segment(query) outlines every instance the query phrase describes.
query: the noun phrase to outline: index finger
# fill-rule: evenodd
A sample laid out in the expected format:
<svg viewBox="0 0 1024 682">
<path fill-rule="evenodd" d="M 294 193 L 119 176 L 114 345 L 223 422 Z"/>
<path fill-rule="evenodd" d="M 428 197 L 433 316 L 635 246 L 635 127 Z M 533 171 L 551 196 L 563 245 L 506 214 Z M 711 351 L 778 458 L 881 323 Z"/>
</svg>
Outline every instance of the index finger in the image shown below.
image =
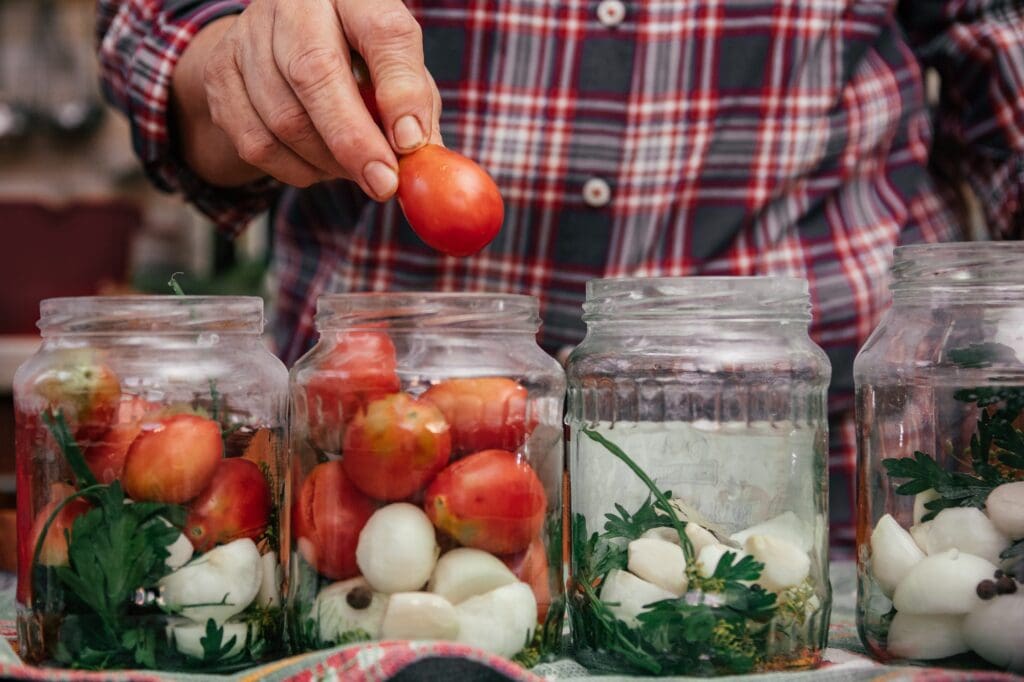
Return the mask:
<svg viewBox="0 0 1024 682">
<path fill-rule="evenodd" d="M 397 187 L 397 160 L 390 146 L 362 103 L 351 69 L 348 45 L 333 6 L 326 0 L 312 2 L 294 3 L 288 11 L 275 13 L 272 46 L 274 58 L 280 71 L 309 115 L 310 119 L 334 157 L 350 177 L 354 178 L 369 195 L 379 200 L 389 197 Z"/>
<path fill-rule="evenodd" d="M 434 110 L 432 83 L 425 68 L 422 35 L 419 24 L 400 0 L 379 0 L 373 3 L 338 3 L 338 11 L 346 37 L 368 65 L 382 124 L 394 149 L 403 152 L 411 151 L 426 143 L 439 113 Z"/>
</svg>

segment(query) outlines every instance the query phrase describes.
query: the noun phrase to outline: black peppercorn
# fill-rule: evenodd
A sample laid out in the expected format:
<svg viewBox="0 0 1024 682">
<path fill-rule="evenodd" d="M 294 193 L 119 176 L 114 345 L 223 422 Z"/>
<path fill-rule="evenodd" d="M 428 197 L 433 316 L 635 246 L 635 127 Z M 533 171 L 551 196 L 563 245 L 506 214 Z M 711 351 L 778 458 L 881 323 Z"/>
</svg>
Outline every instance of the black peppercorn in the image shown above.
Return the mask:
<svg viewBox="0 0 1024 682">
<path fill-rule="evenodd" d="M 361 610 L 369 607 L 372 601 L 372 592 L 367 588 L 362 586 L 358 586 L 350 590 L 346 596 L 346 600 L 349 606 L 354 609 Z"/>
<path fill-rule="evenodd" d="M 1009 576 L 1003 574 L 996 582 L 996 589 L 999 594 L 1011 594 L 1017 592 L 1017 584 L 1015 580 Z"/>
<path fill-rule="evenodd" d="M 996 583 L 991 580 L 985 580 L 978 583 L 976 590 L 977 594 L 981 599 L 986 600 L 992 599 L 997 593 Z"/>
<path fill-rule="evenodd" d="M 1004 576 L 1004 573 L 1002 569 L 996 569 L 995 573 L 994 574 L 995 579 L 998 579 Z"/>
</svg>

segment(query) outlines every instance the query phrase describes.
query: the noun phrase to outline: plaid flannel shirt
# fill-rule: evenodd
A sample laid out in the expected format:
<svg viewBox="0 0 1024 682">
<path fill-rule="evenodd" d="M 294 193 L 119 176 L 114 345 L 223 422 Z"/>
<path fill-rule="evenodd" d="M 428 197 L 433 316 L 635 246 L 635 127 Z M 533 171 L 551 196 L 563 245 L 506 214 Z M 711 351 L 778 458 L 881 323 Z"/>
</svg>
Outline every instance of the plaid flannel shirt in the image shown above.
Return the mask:
<svg viewBox="0 0 1024 682">
<path fill-rule="evenodd" d="M 228 191 L 203 184 L 175 156 L 168 125 L 169 79 L 178 58 L 198 29 L 218 16 L 243 10 L 247 2 L 227 0 L 99 0 L 98 31 L 105 92 L 130 117 L 136 151 L 156 184 L 184 194 L 226 231 L 238 230 L 254 213 L 273 206 L 277 292 L 274 326 L 282 358 L 292 362 L 310 345 L 316 297 L 328 291 L 395 290 L 513 291 L 539 296 L 544 318 L 541 343 L 551 351 L 581 339 L 580 307 L 587 279 L 612 276 L 793 275 L 809 278 L 814 308 L 812 335 L 833 360 L 831 482 L 834 542 L 852 543 L 854 446 L 851 361 L 888 303 L 887 278 L 892 249 L 898 242 L 956 239 L 961 233 L 947 193 L 934 180 L 928 166 L 953 169 L 974 187 L 993 229 L 1007 237 L 1021 228 L 1024 167 L 1024 10 L 1013 0 L 431 0 L 410 0 L 409 7 L 423 27 L 426 62 L 444 99 L 442 131 L 446 144 L 478 161 L 494 176 L 506 200 L 506 215 L 502 233 L 481 254 L 464 260 L 441 256 L 416 239 L 393 201 L 380 205 L 368 200 L 352 183 L 335 181 L 299 190 L 264 182 Z M 925 106 L 923 65 L 936 67 L 943 79 L 940 110 L 933 116 Z M 943 166 L 934 150 L 956 160 Z"/>
</svg>

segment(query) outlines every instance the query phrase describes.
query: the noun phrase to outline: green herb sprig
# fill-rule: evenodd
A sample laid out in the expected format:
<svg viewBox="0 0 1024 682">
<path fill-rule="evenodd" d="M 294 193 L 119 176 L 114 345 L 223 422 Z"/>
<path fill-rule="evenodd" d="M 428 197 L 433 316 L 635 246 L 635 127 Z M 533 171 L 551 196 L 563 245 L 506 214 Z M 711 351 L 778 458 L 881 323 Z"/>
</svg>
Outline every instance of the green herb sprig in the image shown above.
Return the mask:
<svg viewBox="0 0 1024 682">
<path fill-rule="evenodd" d="M 178 539 L 188 511 L 179 505 L 145 502 L 127 503 L 120 483 L 99 484 L 93 476 L 60 410 L 44 412 L 43 419 L 78 481 L 79 489 L 55 507 L 45 522 L 33 556 L 33 567 L 37 567 L 42 545 L 58 515 L 74 499 L 86 498 L 93 507 L 75 519 L 68 535 L 68 564 L 41 572 L 33 570 L 35 576 L 54 577 L 59 585 L 33 584 L 33 592 L 47 595 L 44 611 L 51 601 L 61 604 L 67 611 L 60 625 L 53 657 L 59 662 L 73 668 L 96 669 L 133 667 L 195 669 L 211 672 L 227 672 L 253 665 L 267 646 L 265 639 L 248 636 L 245 648 L 236 655 L 227 655 L 236 642 L 224 642 L 223 629 L 212 620 L 207 623 L 202 661 L 177 652 L 164 634 L 168 610 L 154 603 L 138 605 L 133 598 L 139 588 L 155 585 L 167 572 L 168 547 Z"/>
<path fill-rule="evenodd" d="M 176 272 L 171 275 L 169 280 L 167 284 L 172 290 L 173 294 L 177 296 L 185 296 L 185 293 L 176 278 L 184 274 L 185 273 L 180 272 Z"/>
<path fill-rule="evenodd" d="M 582 429 L 582 433 L 592 440 L 600 444 L 613 455 L 629 467 L 638 478 L 644 483 L 656 501 L 659 508 L 666 514 L 671 526 L 676 530 L 688 564 L 693 562 L 696 558 L 692 544 L 685 532 L 685 523 L 679 519 L 666 494 L 660 490 L 657 486 L 637 464 L 616 445 L 597 432 L 591 429 Z M 619 505 L 616 509 L 622 509 Z"/>
<path fill-rule="evenodd" d="M 571 528 L 574 560 L 574 579 L 569 601 L 569 612 L 574 634 L 573 646 L 575 658 L 593 672 L 625 672 L 659 675 L 685 674 L 710 675 L 724 672 L 743 673 L 756 669 L 767 647 L 768 624 L 778 611 L 776 595 L 748 582 L 759 579 L 765 566 L 748 556 L 738 559 L 736 552 L 725 552 L 710 577 L 701 576 L 695 569 L 688 569 L 689 593 L 683 597 L 658 601 L 646 606 L 635 627 L 618 618 L 609 604 L 600 599 L 599 588 L 612 569 L 626 570 L 628 559 L 625 545 L 653 527 L 673 527 L 686 544 L 685 523 L 679 519 L 669 500 L 671 493 L 661 491 L 646 474 L 625 452 L 594 431 L 583 430 L 584 434 L 599 443 L 629 467 L 647 486 L 652 496 L 632 515 L 619 504 L 614 514 L 607 514 L 603 533 L 589 533 L 584 515 L 575 514 Z"/>
<path fill-rule="evenodd" d="M 1024 433 L 1013 425 L 1024 409 L 1024 387 L 1004 386 L 960 389 L 952 394 L 956 401 L 975 404 L 979 411 L 976 433 L 972 434 L 968 450 L 971 473 L 950 471 L 940 465 L 932 455 L 916 450 L 912 457 L 883 459 L 882 464 L 891 479 L 908 479 L 894 489 L 898 495 L 914 495 L 933 489 L 939 497 L 925 504 L 926 512 L 921 521 L 931 520 L 944 509 L 962 507 L 984 508 L 987 497 L 998 485 L 1019 480 L 1024 472 Z M 987 367 L 994 352 L 989 344 L 952 351 L 950 357 L 963 368 Z"/>
</svg>

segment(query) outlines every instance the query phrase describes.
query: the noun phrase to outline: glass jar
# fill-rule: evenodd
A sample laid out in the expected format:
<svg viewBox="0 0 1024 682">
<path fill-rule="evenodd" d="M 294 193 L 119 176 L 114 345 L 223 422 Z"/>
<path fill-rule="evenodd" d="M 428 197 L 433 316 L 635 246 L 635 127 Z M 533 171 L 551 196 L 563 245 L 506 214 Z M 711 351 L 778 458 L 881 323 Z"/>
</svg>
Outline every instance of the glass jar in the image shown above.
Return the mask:
<svg viewBox="0 0 1024 682">
<path fill-rule="evenodd" d="M 668 675 L 707 675 L 811 667 L 819 661 L 824 646 L 831 603 L 827 559 L 826 391 L 831 373 L 827 357 L 808 337 L 809 303 L 807 282 L 796 278 L 709 278 L 603 279 L 589 282 L 584 309 L 588 335 L 569 358 L 567 422 L 570 428 L 571 572 L 568 600 L 574 656 L 592 671 Z"/>
<path fill-rule="evenodd" d="M 291 528 L 294 535 L 289 605 L 293 649 L 305 651 L 364 639 L 457 640 L 529 664 L 558 649 L 563 613 L 561 517 L 564 372 L 537 344 L 538 302 L 528 296 L 404 293 L 331 295 L 319 298 L 316 321 L 320 341 L 294 366 L 291 376 L 293 462 Z"/>
<path fill-rule="evenodd" d="M 48 299 L 41 303 L 41 349 L 18 369 L 15 380 L 18 551 L 17 624 L 21 655 L 29 662 L 93 669 L 130 668 L 213 672 L 235 670 L 274 656 L 282 638 L 279 512 L 284 492 L 283 440 L 287 405 L 287 371 L 261 342 L 263 301 L 254 297 L 134 296 Z"/>
<path fill-rule="evenodd" d="M 858 432 L 858 631 L 868 650 L 883 660 L 932 661 L 954 657 L 968 665 L 987 663 L 1024 673 L 1020 634 L 1024 609 L 1024 562 L 1024 271 L 1024 243 L 964 243 L 901 247 L 895 251 L 891 307 L 855 361 Z"/>
</svg>

